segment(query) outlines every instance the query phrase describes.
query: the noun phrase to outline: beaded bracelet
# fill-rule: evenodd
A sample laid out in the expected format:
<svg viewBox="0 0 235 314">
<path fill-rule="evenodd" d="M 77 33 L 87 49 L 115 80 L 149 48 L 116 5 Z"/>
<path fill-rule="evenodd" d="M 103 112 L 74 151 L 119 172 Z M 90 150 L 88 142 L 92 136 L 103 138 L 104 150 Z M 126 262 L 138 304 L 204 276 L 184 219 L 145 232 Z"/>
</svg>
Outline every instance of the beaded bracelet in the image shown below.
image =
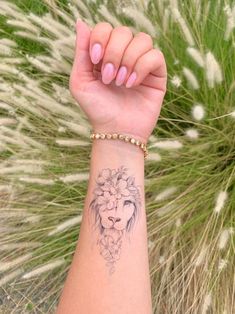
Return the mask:
<svg viewBox="0 0 235 314">
<path fill-rule="evenodd" d="M 90 136 L 91 139 L 117 139 L 130 143 L 139 147 L 144 153 L 144 156 L 145 160 L 148 154 L 147 147 L 145 143 L 128 135 L 121 134 L 115 133 L 111 133 L 103 134 L 105 133 L 92 132 Z"/>
</svg>

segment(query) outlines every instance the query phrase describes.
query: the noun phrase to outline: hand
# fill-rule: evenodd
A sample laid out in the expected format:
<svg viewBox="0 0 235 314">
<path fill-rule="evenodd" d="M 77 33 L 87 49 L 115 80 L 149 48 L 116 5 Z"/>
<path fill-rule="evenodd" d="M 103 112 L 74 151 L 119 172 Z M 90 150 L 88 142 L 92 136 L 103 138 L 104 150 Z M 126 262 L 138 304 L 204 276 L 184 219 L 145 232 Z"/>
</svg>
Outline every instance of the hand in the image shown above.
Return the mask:
<svg viewBox="0 0 235 314">
<path fill-rule="evenodd" d="M 114 132 L 132 135 L 142 140 L 147 141 L 158 119 L 166 90 L 167 76 L 167 71 L 164 56 L 158 49 L 153 49 L 153 45 L 152 38 L 148 34 L 141 32 L 134 36 L 129 28 L 125 26 L 121 26 L 114 28 L 108 23 L 104 22 L 96 24 L 92 30 L 82 21 L 78 21 L 76 27 L 77 34 L 75 55 L 74 62 L 70 78 L 70 91 L 88 117 L 94 131 L 99 132 Z M 121 80 L 120 73 L 117 73 L 123 65 L 127 70 L 126 77 Z M 101 54 L 98 49 L 92 54 L 92 46 L 97 43 L 101 45 Z M 134 76 L 136 72 L 136 78 L 132 85 L 128 86 L 130 78 Z M 107 63 L 109 63 L 108 67 L 104 68 Z M 112 74 L 112 64 L 114 69 Z"/>
</svg>

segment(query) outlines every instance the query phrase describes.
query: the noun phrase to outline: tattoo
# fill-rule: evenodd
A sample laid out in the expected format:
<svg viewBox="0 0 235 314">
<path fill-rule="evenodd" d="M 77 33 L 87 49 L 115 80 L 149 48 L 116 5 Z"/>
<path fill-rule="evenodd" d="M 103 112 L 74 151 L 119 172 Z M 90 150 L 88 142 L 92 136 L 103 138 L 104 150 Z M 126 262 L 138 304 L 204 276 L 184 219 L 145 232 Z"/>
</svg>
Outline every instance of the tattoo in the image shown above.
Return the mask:
<svg viewBox="0 0 235 314">
<path fill-rule="evenodd" d="M 105 259 L 110 275 L 115 271 L 115 264 L 120 258 L 123 239 L 125 234 L 131 231 L 135 223 L 141 208 L 141 200 L 139 187 L 135 185 L 135 178 L 132 176 L 128 176 L 127 169 L 122 166 L 116 170 L 114 169 L 102 169 L 96 180 L 96 187 L 93 192 L 94 196 L 90 204 L 90 210 L 94 219 L 93 220 L 95 229 L 97 229 L 99 234 L 97 242 L 101 256 Z"/>
</svg>

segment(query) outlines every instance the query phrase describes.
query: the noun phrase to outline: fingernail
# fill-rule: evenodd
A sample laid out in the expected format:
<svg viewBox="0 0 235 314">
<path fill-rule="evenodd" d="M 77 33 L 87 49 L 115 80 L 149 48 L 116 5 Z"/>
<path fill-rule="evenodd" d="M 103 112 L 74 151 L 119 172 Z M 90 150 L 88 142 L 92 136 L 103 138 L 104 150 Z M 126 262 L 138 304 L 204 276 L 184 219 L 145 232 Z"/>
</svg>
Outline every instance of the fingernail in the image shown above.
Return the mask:
<svg viewBox="0 0 235 314">
<path fill-rule="evenodd" d="M 126 84 L 126 87 L 129 88 L 133 85 L 135 81 L 137 76 L 136 72 L 132 72 L 132 74 L 130 75 Z"/>
<path fill-rule="evenodd" d="M 91 51 L 91 60 L 93 64 L 97 64 L 100 60 L 101 58 L 102 48 L 100 44 L 98 43 L 97 43 L 93 45 Z"/>
<path fill-rule="evenodd" d="M 122 85 L 125 80 L 127 72 L 127 68 L 125 66 L 121 66 L 117 74 L 115 84 L 118 86 Z"/>
<path fill-rule="evenodd" d="M 111 63 L 106 63 L 104 67 L 102 73 L 102 80 L 104 84 L 109 84 L 112 80 L 114 76 L 114 65 Z"/>
</svg>

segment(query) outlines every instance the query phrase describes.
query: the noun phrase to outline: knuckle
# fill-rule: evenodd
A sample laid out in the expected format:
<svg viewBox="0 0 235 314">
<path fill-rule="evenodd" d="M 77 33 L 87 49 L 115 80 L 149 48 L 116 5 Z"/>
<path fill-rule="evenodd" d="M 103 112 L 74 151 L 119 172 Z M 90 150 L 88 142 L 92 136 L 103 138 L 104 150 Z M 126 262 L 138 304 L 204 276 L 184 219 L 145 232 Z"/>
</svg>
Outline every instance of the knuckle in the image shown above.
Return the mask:
<svg viewBox="0 0 235 314">
<path fill-rule="evenodd" d="M 100 22 L 96 24 L 96 27 L 99 28 L 101 27 L 102 28 L 112 29 L 113 28 L 111 24 L 107 22 Z"/>
<path fill-rule="evenodd" d="M 114 28 L 114 31 L 118 31 L 119 33 L 119 31 L 126 34 L 133 36 L 133 34 L 131 30 L 128 26 L 118 26 Z"/>
<path fill-rule="evenodd" d="M 111 58 L 112 60 L 116 60 L 119 56 L 118 50 L 116 49 L 114 48 L 116 47 L 107 47 L 105 53 L 104 59 L 108 59 L 106 58 L 110 59 Z"/>
<path fill-rule="evenodd" d="M 142 32 L 140 32 L 136 35 L 142 37 L 143 39 L 150 42 L 152 46 L 153 42 L 152 38 L 149 34 Z"/>
<path fill-rule="evenodd" d="M 134 64 L 135 64 L 136 60 L 131 54 L 132 53 L 125 53 L 123 57 L 122 56 L 122 60 L 121 64 L 126 66 L 129 69 L 133 68 Z"/>
<path fill-rule="evenodd" d="M 158 49 L 156 49 L 158 56 L 159 56 L 163 59 L 165 59 L 164 55 L 162 51 Z"/>
<path fill-rule="evenodd" d="M 165 63 L 165 59 L 164 55 L 162 51 L 158 49 L 153 49 L 153 54 L 154 54 L 156 58 L 161 59 L 159 60 L 163 63 Z"/>
</svg>

